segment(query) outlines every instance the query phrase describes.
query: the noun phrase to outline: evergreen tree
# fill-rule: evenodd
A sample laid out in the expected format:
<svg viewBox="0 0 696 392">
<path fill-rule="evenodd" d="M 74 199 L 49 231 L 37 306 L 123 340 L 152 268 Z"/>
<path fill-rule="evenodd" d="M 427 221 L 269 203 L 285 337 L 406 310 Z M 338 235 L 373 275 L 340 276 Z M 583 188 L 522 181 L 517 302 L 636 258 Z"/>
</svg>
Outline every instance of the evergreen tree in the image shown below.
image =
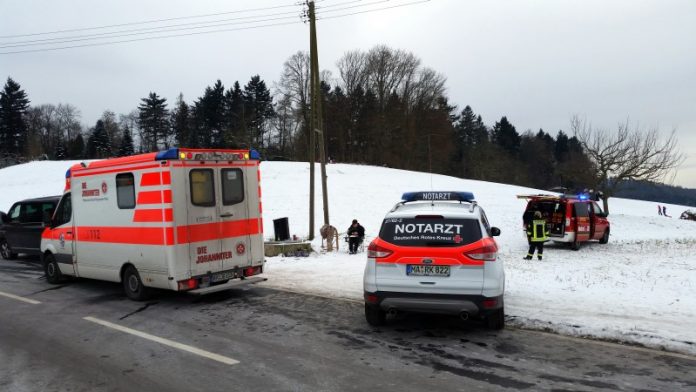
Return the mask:
<svg viewBox="0 0 696 392">
<path fill-rule="evenodd" d="M 504 115 L 500 121 L 495 123 L 492 132 L 492 141 L 513 156 L 517 155 L 519 151 L 521 139 L 520 136 L 513 125 L 508 120 Z"/>
<path fill-rule="evenodd" d="M 70 159 L 80 159 L 84 157 L 85 151 L 85 146 L 84 139 L 82 134 L 78 134 L 73 140 L 69 142 L 68 155 Z"/>
<path fill-rule="evenodd" d="M 135 151 L 134 145 L 130 129 L 126 126 L 124 128 L 119 149 L 118 155 L 122 157 L 127 156 L 134 155 Z"/>
<path fill-rule="evenodd" d="M 30 102 L 26 94 L 14 80 L 9 77 L 2 91 L 0 91 L 0 153 L 7 153 L 19 155 L 24 155 L 27 138 L 27 125 L 24 117 L 29 107 Z"/>
<path fill-rule="evenodd" d="M 243 96 L 244 102 L 244 115 L 246 123 L 247 141 L 250 148 L 254 147 L 264 151 L 264 138 L 266 130 L 266 123 L 274 116 L 273 104 L 269 89 L 266 86 L 265 82 L 261 80 L 259 75 L 254 75 L 244 88 Z"/>
<path fill-rule="evenodd" d="M 245 115 L 244 110 L 244 96 L 239 82 L 235 81 L 234 86 L 225 92 L 224 105 L 225 143 L 228 147 L 238 148 L 246 144 L 246 136 L 244 120 L 243 119 Z"/>
<path fill-rule="evenodd" d="M 565 160 L 569 151 L 569 139 L 567 135 L 561 130 L 557 133 L 554 150 L 554 156 L 557 162 L 561 162 Z"/>
<path fill-rule="evenodd" d="M 139 114 L 139 124 L 141 129 L 143 140 L 142 139 L 143 148 L 147 151 L 158 151 L 160 147 L 168 148 L 168 141 L 171 131 L 169 124 L 169 114 L 167 109 L 166 98 L 160 98 L 155 92 L 150 92 L 149 97 L 141 99 L 142 103 L 138 106 Z"/>
<path fill-rule="evenodd" d="M 197 146 L 191 127 L 191 119 L 189 106 L 186 103 L 183 98 L 183 94 L 180 93 L 177 98 L 176 105 L 172 113 L 171 123 L 176 142 L 178 146 L 193 147 Z"/>
<path fill-rule="evenodd" d="M 225 106 L 224 87 L 221 81 L 218 79 L 213 87 L 207 86 L 203 95 L 194 104 L 194 117 L 195 127 L 197 134 L 197 142 L 198 146 L 206 148 L 220 148 L 225 146 L 224 129 L 224 120 Z"/>
<path fill-rule="evenodd" d="M 103 120 L 98 120 L 88 140 L 88 150 L 89 158 L 107 158 L 111 156 L 111 141 L 106 131 Z"/>
</svg>

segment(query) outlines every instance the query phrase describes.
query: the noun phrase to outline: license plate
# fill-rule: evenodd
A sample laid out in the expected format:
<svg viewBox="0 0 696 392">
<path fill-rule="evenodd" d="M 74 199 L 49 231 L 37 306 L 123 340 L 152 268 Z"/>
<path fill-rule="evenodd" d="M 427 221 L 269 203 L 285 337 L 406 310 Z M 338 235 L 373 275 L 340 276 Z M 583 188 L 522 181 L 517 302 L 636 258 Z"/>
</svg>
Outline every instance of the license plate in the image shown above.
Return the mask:
<svg viewBox="0 0 696 392">
<path fill-rule="evenodd" d="M 408 276 L 431 276 L 450 277 L 450 266 L 430 265 L 407 265 L 407 269 L 406 271 Z"/>
<path fill-rule="evenodd" d="M 236 275 L 234 271 L 222 271 L 224 272 L 219 272 L 212 275 L 211 278 L 211 282 L 214 282 L 213 283 L 231 279 L 235 278 Z"/>
</svg>

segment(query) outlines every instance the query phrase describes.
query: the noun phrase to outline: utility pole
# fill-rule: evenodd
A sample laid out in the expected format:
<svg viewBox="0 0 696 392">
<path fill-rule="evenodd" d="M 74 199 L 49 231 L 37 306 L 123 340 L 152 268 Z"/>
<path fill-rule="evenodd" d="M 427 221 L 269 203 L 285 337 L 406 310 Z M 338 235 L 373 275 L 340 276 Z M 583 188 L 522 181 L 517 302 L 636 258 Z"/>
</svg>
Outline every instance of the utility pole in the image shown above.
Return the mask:
<svg viewBox="0 0 696 392">
<path fill-rule="evenodd" d="M 323 121 L 322 108 L 321 87 L 318 60 L 318 49 L 316 33 L 316 18 L 314 1 L 308 1 L 310 28 L 310 77 L 311 99 L 310 130 L 310 227 L 309 239 L 314 239 L 314 167 L 315 153 L 317 146 L 316 135 L 317 133 L 319 138 L 318 142 L 321 166 L 322 194 L 324 224 L 329 225 L 329 213 L 326 168 L 325 139 L 323 131 Z"/>
</svg>

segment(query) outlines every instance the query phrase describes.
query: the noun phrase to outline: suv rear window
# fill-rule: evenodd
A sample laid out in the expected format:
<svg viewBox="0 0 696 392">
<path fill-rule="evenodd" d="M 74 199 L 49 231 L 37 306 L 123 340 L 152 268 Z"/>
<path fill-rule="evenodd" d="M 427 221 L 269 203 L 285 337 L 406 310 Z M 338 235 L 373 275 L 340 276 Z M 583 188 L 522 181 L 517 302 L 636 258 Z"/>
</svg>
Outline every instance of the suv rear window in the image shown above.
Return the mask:
<svg viewBox="0 0 696 392">
<path fill-rule="evenodd" d="M 425 219 L 415 218 L 388 218 L 383 221 L 379 237 L 388 242 L 400 246 L 428 246 L 451 247 L 461 246 L 473 243 L 481 239 L 482 235 L 480 224 L 477 219 L 438 219 L 429 218 Z"/>
</svg>

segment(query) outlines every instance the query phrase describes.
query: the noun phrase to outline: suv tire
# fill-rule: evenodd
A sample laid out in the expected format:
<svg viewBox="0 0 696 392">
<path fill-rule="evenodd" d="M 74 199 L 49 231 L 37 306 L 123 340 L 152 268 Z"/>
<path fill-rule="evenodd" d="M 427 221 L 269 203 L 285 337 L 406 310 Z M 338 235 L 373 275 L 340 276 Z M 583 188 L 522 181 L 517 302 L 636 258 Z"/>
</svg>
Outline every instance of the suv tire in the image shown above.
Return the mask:
<svg viewBox="0 0 696 392">
<path fill-rule="evenodd" d="M 384 325 L 386 321 L 386 312 L 378 306 L 376 306 L 365 304 L 365 317 L 368 324 L 375 327 Z"/>
<path fill-rule="evenodd" d="M 13 253 L 9 245 L 5 239 L 1 239 L 3 240 L 0 240 L 0 256 L 4 259 L 9 260 L 13 260 L 17 258 L 17 253 Z"/>
<path fill-rule="evenodd" d="M 47 253 L 44 257 L 44 269 L 47 281 L 52 284 L 60 284 L 63 280 L 63 275 L 57 263 L 53 254 Z"/>
<path fill-rule="evenodd" d="M 504 307 L 496 310 L 492 313 L 485 317 L 485 324 L 487 329 L 496 330 L 502 330 L 505 324 Z"/>
<path fill-rule="evenodd" d="M 143 285 L 142 281 L 136 268 L 132 266 L 128 266 L 124 272 L 123 275 L 122 281 L 125 293 L 130 299 L 137 301 L 142 301 L 147 300 L 150 296 L 151 290 Z"/>
</svg>

